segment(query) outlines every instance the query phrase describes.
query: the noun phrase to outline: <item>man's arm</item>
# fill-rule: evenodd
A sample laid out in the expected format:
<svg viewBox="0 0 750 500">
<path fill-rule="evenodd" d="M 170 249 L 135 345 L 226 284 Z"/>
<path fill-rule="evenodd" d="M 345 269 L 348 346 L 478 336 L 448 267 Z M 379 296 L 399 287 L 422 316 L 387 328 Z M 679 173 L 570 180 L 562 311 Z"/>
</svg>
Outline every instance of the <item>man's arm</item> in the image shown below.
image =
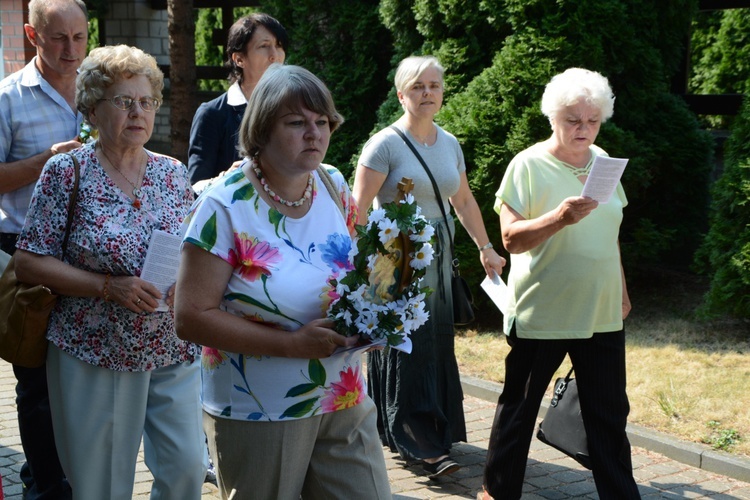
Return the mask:
<svg viewBox="0 0 750 500">
<path fill-rule="evenodd" d="M 0 163 L 0 194 L 12 192 L 29 184 L 37 181 L 46 162 L 55 154 L 68 152 L 82 145 L 76 139 L 54 144 L 48 149 L 40 153 L 24 159 L 12 162 L 4 163 Z"/>
</svg>

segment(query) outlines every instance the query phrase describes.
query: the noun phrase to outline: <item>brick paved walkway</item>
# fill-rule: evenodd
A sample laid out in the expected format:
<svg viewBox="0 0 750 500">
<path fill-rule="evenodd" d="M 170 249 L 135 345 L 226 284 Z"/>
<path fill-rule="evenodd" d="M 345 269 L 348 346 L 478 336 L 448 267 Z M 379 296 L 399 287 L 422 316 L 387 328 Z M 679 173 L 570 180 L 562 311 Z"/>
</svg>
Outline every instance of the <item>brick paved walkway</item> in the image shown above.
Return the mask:
<svg viewBox="0 0 750 500">
<path fill-rule="evenodd" d="M 474 499 L 481 486 L 482 471 L 495 404 L 475 397 L 467 397 L 464 404 L 468 430 L 468 442 L 455 445 L 452 457 L 464 467 L 453 475 L 433 481 L 424 476 L 419 465 L 407 467 L 395 454 L 385 452 L 393 496 L 396 500 L 419 499 Z M 635 446 L 633 453 L 635 476 L 644 499 L 679 499 L 683 498 L 738 499 L 750 500 L 750 484 L 695 468 Z M 534 439 L 527 468 L 524 500 L 583 498 L 597 498 L 591 473 L 560 453 Z M 10 365 L 0 360 L 0 473 L 3 479 L 5 498 L 9 500 L 21 500 L 21 488 L 18 474 L 24 459 L 18 435 L 14 388 L 15 382 Z M 134 491 L 134 499 L 148 500 L 152 478 L 140 457 Z M 203 500 L 214 500 L 219 498 L 217 487 L 207 483 L 203 490 Z"/>
</svg>

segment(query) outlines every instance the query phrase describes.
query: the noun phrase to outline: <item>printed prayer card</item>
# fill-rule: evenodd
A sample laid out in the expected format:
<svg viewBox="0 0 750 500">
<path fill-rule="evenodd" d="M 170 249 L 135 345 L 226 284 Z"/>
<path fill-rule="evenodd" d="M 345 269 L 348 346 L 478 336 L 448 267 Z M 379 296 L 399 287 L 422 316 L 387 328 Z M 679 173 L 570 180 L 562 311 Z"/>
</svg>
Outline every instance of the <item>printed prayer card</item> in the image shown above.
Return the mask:
<svg viewBox="0 0 750 500">
<path fill-rule="evenodd" d="M 182 241 L 182 237 L 159 230 L 155 230 L 152 235 L 141 276 L 141 278 L 151 283 L 163 294 L 156 311 L 165 312 L 169 309 L 165 301 L 168 291 L 176 281 L 180 258 L 180 248 Z"/>
<path fill-rule="evenodd" d="M 628 159 L 614 158 L 603 156 L 596 156 L 590 172 L 583 189 L 581 196 L 585 197 L 589 197 L 597 201 L 601 204 L 605 204 L 609 201 L 617 186 L 628 162 Z"/>
</svg>

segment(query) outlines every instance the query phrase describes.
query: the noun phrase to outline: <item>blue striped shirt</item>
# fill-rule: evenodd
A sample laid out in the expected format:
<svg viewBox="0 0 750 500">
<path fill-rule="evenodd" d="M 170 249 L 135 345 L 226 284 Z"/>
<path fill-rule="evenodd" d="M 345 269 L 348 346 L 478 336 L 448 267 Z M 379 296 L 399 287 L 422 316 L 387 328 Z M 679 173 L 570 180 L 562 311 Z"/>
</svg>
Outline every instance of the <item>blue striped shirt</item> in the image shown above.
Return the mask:
<svg viewBox="0 0 750 500">
<path fill-rule="evenodd" d="M 71 140 L 77 137 L 82 119 L 82 114 L 73 111 L 66 101 L 41 75 L 35 65 L 36 57 L 21 70 L 0 81 L 0 163 L 10 163 L 39 154 L 57 143 Z M 20 233 L 23 225 L 35 184 L 33 182 L 14 191 L 0 195 L 0 232 L 9 233 Z"/>
</svg>

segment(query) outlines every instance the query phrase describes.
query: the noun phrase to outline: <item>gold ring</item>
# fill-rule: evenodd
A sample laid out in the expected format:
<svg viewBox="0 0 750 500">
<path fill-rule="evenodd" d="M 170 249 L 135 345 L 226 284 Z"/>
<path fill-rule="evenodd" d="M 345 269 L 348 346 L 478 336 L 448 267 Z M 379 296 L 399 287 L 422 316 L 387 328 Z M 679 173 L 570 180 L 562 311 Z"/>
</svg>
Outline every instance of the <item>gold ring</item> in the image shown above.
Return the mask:
<svg viewBox="0 0 750 500">
<path fill-rule="evenodd" d="M 332 345 L 333 345 L 336 343 L 333 341 L 332 334 L 329 334 L 327 337 L 327 342 Z"/>
</svg>

